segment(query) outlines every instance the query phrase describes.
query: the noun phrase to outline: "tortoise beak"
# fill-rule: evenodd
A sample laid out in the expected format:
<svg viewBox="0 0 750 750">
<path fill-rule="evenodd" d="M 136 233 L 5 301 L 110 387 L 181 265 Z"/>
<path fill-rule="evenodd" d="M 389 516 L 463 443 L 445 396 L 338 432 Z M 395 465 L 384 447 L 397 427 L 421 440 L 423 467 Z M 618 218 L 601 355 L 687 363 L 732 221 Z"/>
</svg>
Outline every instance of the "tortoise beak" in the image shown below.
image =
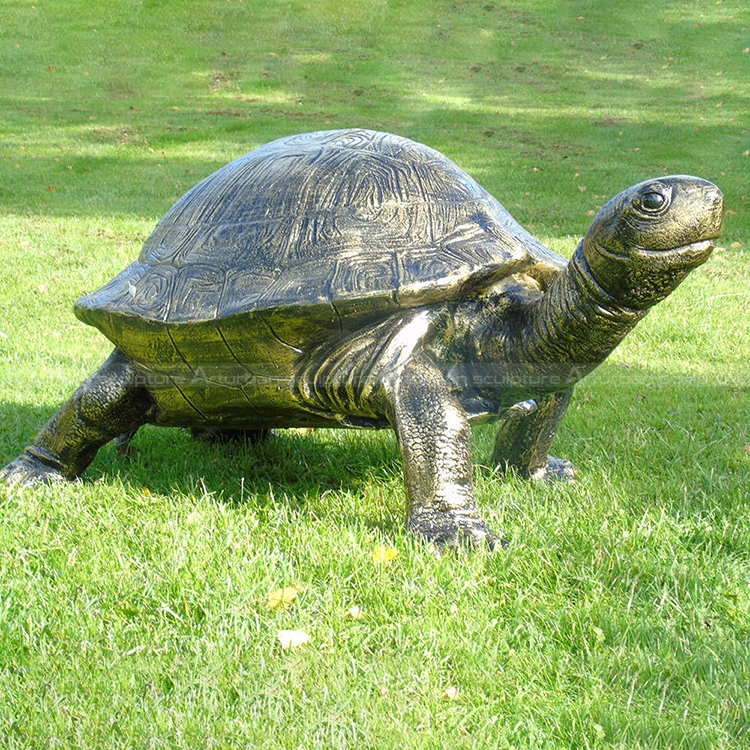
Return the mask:
<svg viewBox="0 0 750 750">
<path fill-rule="evenodd" d="M 706 207 L 703 214 L 702 219 L 705 227 L 701 239 L 683 246 L 672 249 L 671 253 L 680 256 L 683 265 L 687 268 L 695 268 L 707 260 L 716 245 L 715 240 L 722 234 L 723 226 L 723 193 L 717 186 L 707 181 L 702 190 L 702 199 Z"/>
<path fill-rule="evenodd" d="M 723 226 L 723 193 L 715 184 L 707 183 L 703 190 L 703 196 L 708 214 L 706 239 L 716 239 L 722 234 Z"/>
</svg>

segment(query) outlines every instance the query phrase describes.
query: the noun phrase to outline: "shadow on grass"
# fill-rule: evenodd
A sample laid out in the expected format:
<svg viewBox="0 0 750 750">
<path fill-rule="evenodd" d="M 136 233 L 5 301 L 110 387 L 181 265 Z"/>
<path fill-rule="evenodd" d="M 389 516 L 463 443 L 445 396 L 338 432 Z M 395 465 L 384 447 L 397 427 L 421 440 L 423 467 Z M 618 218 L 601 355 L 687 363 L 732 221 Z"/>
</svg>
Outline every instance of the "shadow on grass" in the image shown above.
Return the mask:
<svg viewBox="0 0 750 750">
<path fill-rule="evenodd" d="M 244 441 L 211 444 L 192 438 L 189 431 L 172 428 L 147 428 L 134 441 L 136 452 L 127 473 L 137 480 L 145 473 L 154 489 L 166 489 L 165 482 L 149 473 L 155 463 L 163 470 L 164 442 L 168 442 L 167 453 L 178 453 L 176 463 L 166 475 L 185 466 L 189 475 L 203 477 L 208 491 L 221 488 L 226 499 L 239 502 L 240 486 L 244 487 L 244 494 L 282 494 L 307 496 L 312 492 L 331 490 L 359 493 L 368 485 L 387 482 L 400 475 L 400 460 L 396 443 L 389 430 L 377 435 L 352 435 L 343 431 L 322 429 L 305 433 L 292 430 L 276 430 L 265 441 L 255 444 Z M 196 470 L 190 471 L 188 464 L 196 462 Z"/>
<path fill-rule="evenodd" d="M 306 432 L 291 430 L 276 430 L 265 440 L 255 445 L 248 442 L 208 443 L 194 438 L 185 429 L 146 427 L 135 437 L 133 458 L 117 455 L 111 445 L 101 452 L 88 474 L 92 479 L 101 471 L 106 482 L 114 473 L 133 489 L 144 486 L 159 494 L 189 498 L 206 494 L 218 503 L 233 507 L 247 506 L 262 517 L 302 513 L 304 517 L 351 528 L 363 526 L 390 535 L 403 530 L 404 490 L 398 446 L 391 430 L 363 433 L 355 431 L 322 429 Z"/>
<path fill-rule="evenodd" d="M 352 508 L 343 514 L 354 520 L 356 509 L 350 497 L 363 497 L 370 488 L 393 487 L 396 494 L 404 496 L 399 449 L 392 431 L 316 430 L 306 431 L 276 430 L 265 440 L 254 445 L 246 441 L 211 443 L 193 438 L 189 430 L 148 426 L 142 427 L 132 442 L 130 455 L 119 454 L 113 443 L 104 446 L 82 478 L 84 483 L 109 482 L 117 478 L 130 490 L 138 492 L 145 488 L 152 494 L 189 498 L 206 494 L 227 505 L 250 503 L 258 510 L 281 504 L 294 511 L 307 506 L 319 515 L 325 515 L 326 499 L 332 492 L 343 497 L 335 503 Z M 52 415 L 49 410 L 29 405 L 0 403 L 0 466 L 14 459 Z M 377 527 L 390 534 L 396 527 L 388 514 L 379 513 L 360 520 L 367 526 Z M 391 511 L 401 513 L 400 503 Z"/>
</svg>

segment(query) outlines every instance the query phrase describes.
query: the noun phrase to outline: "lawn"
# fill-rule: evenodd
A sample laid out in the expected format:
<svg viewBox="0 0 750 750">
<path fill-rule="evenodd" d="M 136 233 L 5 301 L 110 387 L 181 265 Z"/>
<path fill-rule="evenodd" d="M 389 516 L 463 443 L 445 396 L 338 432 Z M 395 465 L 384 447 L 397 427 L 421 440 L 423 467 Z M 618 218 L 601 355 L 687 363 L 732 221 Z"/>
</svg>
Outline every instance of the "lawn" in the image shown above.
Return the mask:
<svg viewBox="0 0 750 750">
<path fill-rule="evenodd" d="M 521 223 L 559 252 L 569 255 L 604 201 L 637 181 L 667 173 L 695 174 L 718 183 L 726 197 L 725 232 L 712 258 L 651 314 L 578 388 L 553 450 L 579 466 L 576 484 L 541 486 L 491 472 L 492 425 L 475 428 L 476 495 L 487 520 L 511 541 L 506 551 L 436 555 L 405 532 L 403 483 L 397 443 L 391 432 L 281 431 L 259 447 L 205 446 L 182 431 L 144 427 L 129 460 L 106 446 L 79 484 L 0 492 L 0 748 L 534 748 L 742 749 L 750 746 L 750 227 L 747 208 L 750 165 L 750 12 L 744 0 L 621 3 L 604 0 L 451 1 L 447 0 L 225 0 L 210 2 L 0 0 L 0 395 L 0 466 L 15 457 L 72 391 L 109 354 L 111 344 L 72 315 L 72 303 L 130 264 L 168 206 L 201 178 L 265 141 L 301 131 L 360 126 L 397 132 L 443 151 L 491 191 Z M 307 643 L 283 650 L 276 637 L 283 630 L 306 632 Z"/>
</svg>

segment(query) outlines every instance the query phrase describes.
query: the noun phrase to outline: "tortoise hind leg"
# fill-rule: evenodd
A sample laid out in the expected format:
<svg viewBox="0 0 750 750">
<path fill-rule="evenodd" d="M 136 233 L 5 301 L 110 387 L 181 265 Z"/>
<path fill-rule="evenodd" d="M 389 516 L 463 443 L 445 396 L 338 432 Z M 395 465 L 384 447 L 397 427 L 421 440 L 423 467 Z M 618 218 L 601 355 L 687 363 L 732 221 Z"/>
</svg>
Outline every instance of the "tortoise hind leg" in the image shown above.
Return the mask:
<svg viewBox="0 0 750 750">
<path fill-rule="evenodd" d="M 572 394 L 572 389 L 550 394 L 537 400 L 525 401 L 512 406 L 500 415 L 500 421 L 495 443 L 492 461 L 497 470 L 512 469 L 525 478 L 551 481 L 556 480 L 571 481 L 575 476 L 575 469 L 569 461 L 550 456 L 549 451 L 559 425 L 568 407 Z"/>
<path fill-rule="evenodd" d="M 100 369 L 83 382 L 69 400 L 50 420 L 18 458 L 0 470 L 0 479 L 6 483 L 27 486 L 77 477 L 85 471 L 101 446 L 120 435 L 132 433 L 154 416 L 156 407 L 147 390 L 137 382 L 137 370 L 131 361 L 116 348 Z"/>
</svg>

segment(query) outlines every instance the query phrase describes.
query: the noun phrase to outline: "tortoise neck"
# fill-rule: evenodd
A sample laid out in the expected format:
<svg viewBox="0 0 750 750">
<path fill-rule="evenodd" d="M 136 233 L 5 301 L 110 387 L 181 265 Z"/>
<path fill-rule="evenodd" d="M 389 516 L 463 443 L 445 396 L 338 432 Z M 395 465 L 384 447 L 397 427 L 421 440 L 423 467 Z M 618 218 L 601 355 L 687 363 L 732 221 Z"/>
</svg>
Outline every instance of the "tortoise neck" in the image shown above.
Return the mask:
<svg viewBox="0 0 750 750">
<path fill-rule="evenodd" d="M 569 263 L 552 283 L 548 291 L 509 315 L 499 315 L 496 324 L 483 335 L 484 359 L 511 364 L 512 380 L 517 380 L 513 389 L 524 389 L 525 378 L 533 377 L 537 390 L 555 391 L 570 387 L 582 377 L 599 365 L 624 337 L 645 315 L 646 311 L 629 309 L 621 306 L 593 279 L 580 244 Z"/>
<path fill-rule="evenodd" d="M 519 332 L 523 354 L 529 361 L 575 363 L 593 369 L 615 348 L 624 337 L 646 314 L 646 310 L 636 310 L 622 306 L 598 284 L 591 272 L 583 252 L 583 243 L 580 243 L 567 266 L 554 281 L 547 292 L 526 309 L 524 324 Z"/>
</svg>

